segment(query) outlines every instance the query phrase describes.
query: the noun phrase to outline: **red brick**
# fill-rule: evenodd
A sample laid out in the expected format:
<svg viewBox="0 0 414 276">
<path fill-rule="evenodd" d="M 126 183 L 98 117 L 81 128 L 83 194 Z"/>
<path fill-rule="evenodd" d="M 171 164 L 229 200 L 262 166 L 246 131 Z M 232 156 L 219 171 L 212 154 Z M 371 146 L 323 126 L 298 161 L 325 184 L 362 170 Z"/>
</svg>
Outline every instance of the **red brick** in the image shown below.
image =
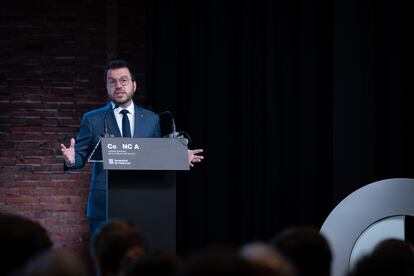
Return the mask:
<svg viewBox="0 0 414 276">
<path fill-rule="evenodd" d="M 35 187 L 38 182 L 36 181 L 4 181 L 4 179 L 1 179 L 0 182 L 0 187 L 7 187 L 5 188 L 16 187 L 33 188 Z"/>
<path fill-rule="evenodd" d="M 23 174 L 25 175 L 20 175 L 16 178 L 20 181 L 30 180 L 37 181 L 45 181 L 50 180 L 50 177 L 48 175 L 36 174 Z"/>
<path fill-rule="evenodd" d="M 27 134 L 28 132 L 32 134 L 37 134 L 42 132 L 44 130 L 40 127 L 11 127 L 10 129 L 12 134 L 16 133 L 16 134 L 20 133 Z"/>
<path fill-rule="evenodd" d="M 39 202 L 39 199 L 35 197 L 22 197 L 8 196 L 10 197 L 3 198 L 2 201 L 6 203 L 35 203 Z"/>
<path fill-rule="evenodd" d="M 47 187 L 60 188 L 65 188 L 69 186 L 73 187 L 71 186 L 75 185 L 71 182 L 67 181 L 63 182 L 64 181 L 43 181 L 41 182 L 37 182 L 37 186 L 39 187 L 43 187 L 43 188 Z M 76 184 L 79 181 L 75 181 Z"/>
<path fill-rule="evenodd" d="M 15 196 L 13 197 L 20 195 L 21 193 L 21 191 L 17 189 L 1 188 L 0 189 L 0 197 L 10 197 Z"/>
<path fill-rule="evenodd" d="M 14 174 L 2 174 L 1 177 L 1 181 L 10 182 L 18 179 L 18 175 Z"/>
<path fill-rule="evenodd" d="M 81 202 L 81 200 L 79 197 L 71 196 L 72 197 L 66 196 L 58 196 L 52 195 L 54 196 L 44 197 L 40 197 L 40 202 L 41 204 L 48 203 L 52 203 L 73 204 L 77 204 Z"/>
<path fill-rule="evenodd" d="M 1 175 L 8 174 L 16 174 L 18 171 L 18 167 L 14 166 L 6 166 L 1 168 L 0 169 L 0 173 Z"/>
<path fill-rule="evenodd" d="M 6 139 L 0 139 L 0 141 L 4 141 L 0 143 L 0 149 L 9 149 L 14 147 L 14 143 L 10 142 L 6 142 Z M 10 141 L 8 138 L 7 141 Z"/>
<path fill-rule="evenodd" d="M 13 149 L 2 149 L 0 152 L 0 157 L 6 158 L 16 157 L 19 153 L 17 150 Z M 1 161 L 1 158 L 0 159 Z"/>
<path fill-rule="evenodd" d="M 3 212 L 4 211 L 12 213 L 20 214 L 22 215 L 28 212 L 31 213 L 36 210 L 40 210 L 44 208 L 43 207 L 36 203 L 37 204 L 0 204 L 0 208 Z"/>
<path fill-rule="evenodd" d="M 60 148 L 61 143 L 69 144 L 69 139 L 76 136 L 84 112 L 103 105 L 107 101 L 102 78 L 102 71 L 107 60 L 108 44 L 100 42 L 107 40 L 107 6 L 98 0 L 92 0 L 91 5 L 76 6 L 66 1 L 57 1 L 46 0 L 46 5 L 50 8 L 48 14 L 32 12 L 33 4 L 8 5 L 7 14 L 8 21 L 6 29 L 0 26 L 0 36 L 7 38 L 2 40 L 2 57 L 0 61 L 0 74 L 8 77 L 0 86 L 0 157 L 0 211 L 13 212 L 40 221 L 49 231 L 59 246 L 71 248 L 80 251 L 88 248 L 89 232 L 85 211 L 89 186 L 91 164 L 87 165 L 84 169 L 72 172 L 64 172 Z M 128 9 L 134 12 L 129 17 L 127 31 L 116 39 L 128 37 L 128 41 L 119 41 L 119 56 L 135 54 L 136 60 L 131 60 L 142 74 L 145 64 L 136 64 L 138 60 L 144 62 L 145 12 L 139 8 L 139 4 L 128 4 Z M 71 13 L 73 17 L 70 25 L 56 19 Z M 11 32 L 9 26 L 16 26 Z M 126 4 L 119 2 L 120 8 Z M 133 32 L 134 36 L 124 36 Z M 62 230 L 56 224 L 63 225 Z"/>
<path fill-rule="evenodd" d="M 0 165 L 3 166 L 10 165 L 14 165 L 16 162 L 16 158 L 14 157 L 0 157 Z"/>
<path fill-rule="evenodd" d="M 67 204 L 48 204 L 44 206 L 44 210 L 49 211 L 71 211 L 83 209 L 83 206 Z"/>
</svg>

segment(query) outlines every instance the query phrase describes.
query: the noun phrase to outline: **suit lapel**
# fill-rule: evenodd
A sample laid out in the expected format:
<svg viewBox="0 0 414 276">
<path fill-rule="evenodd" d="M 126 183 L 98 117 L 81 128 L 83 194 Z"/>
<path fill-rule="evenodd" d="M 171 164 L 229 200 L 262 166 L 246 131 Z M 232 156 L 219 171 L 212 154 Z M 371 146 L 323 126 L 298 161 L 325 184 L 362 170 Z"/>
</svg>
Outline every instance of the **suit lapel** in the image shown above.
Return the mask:
<svg viewBox="0 0 414 276">
<path fill-rule="evenodd" d="M 143 129 L 144 131 L 143 125 L 144 127 L 144 120 L 145 120 L 143 112 L 136 104 L 135 106 L 135 116 L 134 133 L 133 137 L 142 137 L 144 136 Z"/>
<path fill-rule="evenodd" d="M 116 137 L 121 137 L 121 133 L 120 131 L 114 115 L 114 113 L 112 109 L 112 105 L 113 104 L 109 103 L 108 108 L 110 110 L 106 111 L 108 112 L 107 118 L 108 132 L 110 135 L 114 135 Z"/>
</svg>

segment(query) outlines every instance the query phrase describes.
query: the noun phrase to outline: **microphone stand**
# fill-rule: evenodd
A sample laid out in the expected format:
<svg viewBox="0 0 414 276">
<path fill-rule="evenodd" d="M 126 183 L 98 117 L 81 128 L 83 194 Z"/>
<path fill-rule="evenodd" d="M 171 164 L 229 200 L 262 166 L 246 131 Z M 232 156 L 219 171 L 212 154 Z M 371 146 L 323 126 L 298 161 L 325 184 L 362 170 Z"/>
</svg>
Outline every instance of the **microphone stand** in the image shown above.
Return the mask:
<svg viewBox="0 0 414 276">
<path fill-rule="evenodd" d="M 96 160 L 92 159 L 92 158 L 97 150 L 99 145 L 101 145 L 101 142 L 102 138 L 108 138 L 109 136 L 107 124 L 107 116 L 110 110 L 112 112 L 117 108 L 120 106 L 117 104 L 116 103 L 113 107 L 113 108 L 106 110 L 104 117 L 104 134 L 100 136 L 100 137 L 93 150 L 89 156 L 87 161 L 90 162 L 103 162 L 102 158 L 99 159 L 101 160 Z"/>
<path fill-rule="evenodd" d="M 177 132 L 176 127 L 175 120 L 171 112 L 169 111 L 166 111 L 162 112 L 158 115 L 168 114 L 171 120 L 171 128 L 172 132 L 162 137 L 167 138 L 180 139 L 184 145 L 189 146 L 187 145 L 191 144 L 191 139 L 188 133 L 184 131 L 181 131 Z"/>
</svg>

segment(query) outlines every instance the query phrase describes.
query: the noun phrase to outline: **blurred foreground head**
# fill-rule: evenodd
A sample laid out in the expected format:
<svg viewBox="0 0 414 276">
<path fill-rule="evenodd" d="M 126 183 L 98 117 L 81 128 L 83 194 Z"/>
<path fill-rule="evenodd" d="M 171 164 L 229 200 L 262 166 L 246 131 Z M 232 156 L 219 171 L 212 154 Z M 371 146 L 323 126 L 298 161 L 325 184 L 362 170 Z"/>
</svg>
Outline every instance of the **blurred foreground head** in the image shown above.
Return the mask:
<svg viewBox="0 0 414 276">
<path fill-rule="evenodd" d="M 145 243 L 143 235 L 139 229 L 132 223 L 125 221 L 114 221 L 102 226 L 97 232 L 96 232 L 92 242 L 92 253 L 96 267 L 100 275 L 117 275 L 123 268 L 124 264 L 130 262 L 127 260 L 136 258 L 145 252 Z"/>
<path fill-rule="evenodd" d="M 40 253 L 52 247 L 52 243 L 46 230 L 38 223 L 26 218 L 17 215 L 0 213 L 0 244 L 3 252 L 1 262 L 2 264 L 0 270 L 2 275 L 6 275 L 20 268 L 31 258 Z"/>
<path fill-rule="evenodd" d="M 316 275 L 323 276 L 329 276 L 331 267 L 332 255 L 329 245 L 325 237 L 320 233 L 318 229 L 311 227 L 293 227 L 295 228 L 290 228 L 276 235 L 271 241 L 271 245 L 294 266 L 297 272 L 298 276 L 312 276 Z"/>
<path fill-rule="evenodd" d="M 88 276 L 86 268 L 84 263 L 82 263 L 78 256 L 75 253 L 61 249 L 59 250 L 51 250 L 37 256 L 30 261 L 28 263 L 24 270 L 18 275 L 22 276 Z"/>
<path fill-rule="evenodd" d="M 245 245 L 239 250 L 240 255 L 254 266 L 255 272 L 254 274 L 260 276 L 296 276 L 294 269 L 286 259 L 279 254 L 270 246 L 264 243 L 260 242 L 253 242 Z"/>
<path fill-rule="evenodd" d="M 169 251 L 165 250 L 161 250 L 151 254 L 146 254 L 139 256 L 136 260 L 132 261 L 120 275 L 124 276 L 175 276 L 181 271 L 182 265 L 181 261 L 174 252 Z"/>
<path fill-rule="evenodd" d="M 372 253 L 360 259 L 352 270 L 348 275 L 355 276 L 375 275 L 378 276 L 392 275 L 407 276 L 414 276 L 414 251 L 412 245 L 406 241 L 395 239 L 388 239 L 379 243 L 374 249 Z"/>
<path fill-rule="evenodd" d="M 233 275 L 242 276 L 251 276 L 253 272 L 252 266 L 234 251 L 227 248 L 206 248 L 192 255 L 185 261 L 183 270 L 180 276 L 235 276 Z"/>
</svg>

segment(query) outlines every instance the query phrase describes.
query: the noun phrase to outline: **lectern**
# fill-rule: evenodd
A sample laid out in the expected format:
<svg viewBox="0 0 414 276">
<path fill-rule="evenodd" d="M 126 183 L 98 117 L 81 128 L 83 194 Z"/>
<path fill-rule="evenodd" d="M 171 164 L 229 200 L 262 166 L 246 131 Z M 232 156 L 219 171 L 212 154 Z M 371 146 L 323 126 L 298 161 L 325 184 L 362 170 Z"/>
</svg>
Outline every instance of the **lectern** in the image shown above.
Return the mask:
<svg viewBox="0 0 414 276">
<path fill-rule="evenodd" d="M 102 138 L 101 142 L 103 166 L 107 173 L 107 220 L 116 219 L 124 219 L 134 222 L 142 231 L 148 243 L 150 252 L 159 249 L 167 249 L 175 251 L 176 245 L 176 171 L 189 170 L 187 145 L 185 139 L 153 138 L 126 138 L 116 137 L 114 138 Z"/>
</svg>

